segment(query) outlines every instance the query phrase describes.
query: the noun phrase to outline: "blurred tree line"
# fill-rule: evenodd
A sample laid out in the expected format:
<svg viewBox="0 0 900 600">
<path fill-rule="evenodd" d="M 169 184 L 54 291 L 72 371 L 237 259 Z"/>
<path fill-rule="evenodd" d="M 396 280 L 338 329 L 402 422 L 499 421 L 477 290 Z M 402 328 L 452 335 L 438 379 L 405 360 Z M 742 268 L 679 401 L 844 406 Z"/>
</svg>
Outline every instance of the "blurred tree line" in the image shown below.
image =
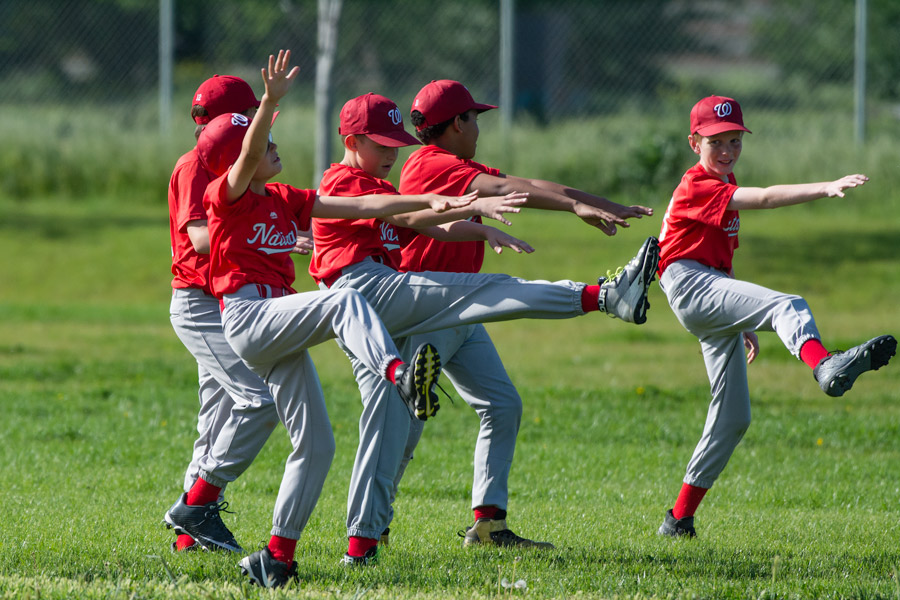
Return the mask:
<svg viewBox="0 0 900 600">
<path fill-rule="evenodd" d="M 794 82 L 794 86 L 760 86 L 768 95 L 793 94 L 797 99 L 811 82 L 849 85 L 853 79 L 854 0 L 632 0 L 517 0 L 515 46 L 516 107 L 543 122 L 558 114 L 611 112 L 626 106 L 647 107 L 673 82 L 670 64 L 674 57 L 731 59 L 737 53 L 772 66 L 778 78 Z M 103 102 L 152 100 L 157 89 L 159 0 L 3 0 L 0 5 L 0 101 L 58 102 L 87 100 Z M 477 96 L 498 98 L 499 1 L 495 0 L 459 0 L 436 2 L 413 0 L 343 0 L 334 88 L 338 99 L 373 90 L 392 90 L 400 104 L 431 79 L 452 78 L 464 81 Z M 317 51 L 317 3 L 313 0 L 175 0 L 175 85 L 191 91 L 198 81 L 214 72 L 230 72 L 256 78 L 262 57 L 281 47 L 291 48 L 310 85 Z M 869 0 L 869 93 L 883 100 L 900 101 L 900 4 L 897 0 Z M 728 36 L 736 14 L 752 21 L 740 38 Z"/>
</svg>

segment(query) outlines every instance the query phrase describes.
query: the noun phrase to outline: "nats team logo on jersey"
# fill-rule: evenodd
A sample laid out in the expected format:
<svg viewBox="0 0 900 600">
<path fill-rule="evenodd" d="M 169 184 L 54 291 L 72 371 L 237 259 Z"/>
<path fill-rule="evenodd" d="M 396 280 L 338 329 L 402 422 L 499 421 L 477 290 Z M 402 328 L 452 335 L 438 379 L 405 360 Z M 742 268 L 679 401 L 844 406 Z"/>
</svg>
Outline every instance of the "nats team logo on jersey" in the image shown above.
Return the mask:
<svg viewBox="0 0 900 600">
<path fill-rule="evenodd" d="M 723 231 L 730 237 L 737 236 L 740 226 L 740 220 L 739 216 L 734 216 L 728 223 L 724 228 L 723 226 Z"/>
<path fill-rule="evenodd" d="M 288 253 L 293 249 L 297 241 L 296 230 L 292 222 L 292 229 L 288 232 L 277 231 L 275 225 L 268 226 L 263 223 L 257 223 L 252 226 L 253 235 L 245 241 L 252 246 L 256 245 L 258 251 L 268 255 L 280 253 Z"/>
<path fill-rule="evenodd" d="M 394 226 L 390 223 L 382 222 L 380 226 L 380 230 L 383 247 L 388 251 L 396 250 L 400 249 L 399 237 Z"/>
</svg>

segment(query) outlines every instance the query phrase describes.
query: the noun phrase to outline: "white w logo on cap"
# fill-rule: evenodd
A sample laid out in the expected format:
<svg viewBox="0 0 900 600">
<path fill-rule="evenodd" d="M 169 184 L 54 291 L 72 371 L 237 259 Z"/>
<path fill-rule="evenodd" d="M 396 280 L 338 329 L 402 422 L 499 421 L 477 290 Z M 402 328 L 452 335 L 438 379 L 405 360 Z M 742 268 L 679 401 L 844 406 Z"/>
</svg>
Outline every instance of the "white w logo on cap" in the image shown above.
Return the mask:
<svg viewBox="0 0 900 600">
<path fill-rule="evenodd" d="M 232 113 L 231 117 L 231 121 L 232 125 L 237 126 L 247 127 L 249 123 L 248 117 L 239 113 Z"/>
<path fill-rule="evenodd" d="M 391 119 L 393 124 L 398 126 L 402 121 L 402 115 L 398 108 L 394 107 L 396 108 L 391 109 L 388 114 Z"/>
<path fill-rule="evenodd" d="M 732 111 L 732 107 L 729 102 L 725 102 L 714 105 L 714 110 L 717 116 L 721 118 L 731 115 Z"/>
</svg>

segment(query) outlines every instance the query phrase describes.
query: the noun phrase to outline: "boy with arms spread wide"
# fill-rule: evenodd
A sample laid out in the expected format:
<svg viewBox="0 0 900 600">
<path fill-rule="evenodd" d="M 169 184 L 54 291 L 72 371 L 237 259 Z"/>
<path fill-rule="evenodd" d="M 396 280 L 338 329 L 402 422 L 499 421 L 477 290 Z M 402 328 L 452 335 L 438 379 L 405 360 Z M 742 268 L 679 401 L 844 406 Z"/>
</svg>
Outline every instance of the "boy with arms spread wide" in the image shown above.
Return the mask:
<svg viewBox="0 0 900 600">
<path fill-rule="evenodd" d="M 500 274 L 434 272 L 399 273 L 401 247 L 417 234 L 403 227 L 415 227 L 438 239 L 489 242 L 498 250 L 503 247 L 529 251 L 527 245 L 488 226 L 459 219 L 491 215 L 504 205 L 491 209 L 492 197 L 482 197 L 466 207 L 435 215 L 425 211 L 371 221 L 313 220 L 315 250 L 309 271 L 322 288 L 359 290 L 379 314 L 389 331 L 397 338 L 437 329 L 467 331 L 470 324 L 519 318 L 568 318 L 599 310 L 630 322 L 643 323 L 647 306 L 646 293 L 654 274 L 658 251 L 654 237 L 647 240 L 629 266 L 600 286 L 569 281 L 527 281 Z M 352 352 L 347 352 L 353 364 L 365 408 L 360 423 L 360 443 L 351 483 L 348 512 L 349 549 L 343 560 L 347 564 L 368 564 L 376 557 L 378 541 L 390 522 L 395 478 L 408 451 L 406 438 L 390 438 L 378 435 L 377 423 L 402 420 L 393 389 L 367 374 Z M 367 193 L 397 194 L 392 185 L 384 180 L 397 157 L 397 147 L 417 143 L 404 129 L 395 103 L 383 97 L 370 94 L 349 100 L 340 114 L 345 153 L 342 162 L 331 166 L 322 179 L 319 193 L 355 196 Z M 480 390 L 491 389 L 507 378 L 499 361 L 487 360 L 470 381 Z M 497 426 L 518 430 L 518 412 L 514 406 L 509 421 Z M 532 546 L 530 539 L 504 537 L 505 542 Z M 505 479 L 508 464 L 499 464 L 497 476 Z M 584 210 L 598 220 L 607 212 Z M 507 198 L 519 199 L 525 195 L 512 192 Z M 458 389 L 465 386 L 462 379 L 453 380 Z M 423 421 L 434 412 L 416 414 Z M 434 225 L 449 220 L 456 220 L 441 227 Z"/>
<path fill-rule="evenodd" d="M 507 174 L 474 160 L 479 135 L 478 116 L 497 106 L 476 102 L 464 84 L 453 80 L 436 80 L 426 85 L 416 94 L 410 115 L 418 137 L 425 145 L 413 152 L 402 168 L 399 189 L 440 193 L 478 192 L 487 195 L 519 191 L 528 193 L 526 207 L 569 212 L 608 235 L 615 235 L 618 226 L 628 227 L 627 219 L 652 215 L 652 209 L 641 206 L 624 206 L 585 191 L 551 181 Z M 474 523 L 463 532 L 464 545 L 533 546 L 533 542 L 514 533 L 507 525 L 508 482 L 522 411 L 522 401 L 484 327 L 476 325 L 429 335 L 444 354 L 445 371 L 460 394 L 479 414 L 480 426 L 475 450 L 472 501 Z M 485 247 L 482 241 L 449 243 L 423 235 L 415 235 L 402 249 L 401 271 L 445 271 L 476 273 L 481 270 Z M 414 426 L 405 460 L 410 459 L 422 428 Z M 401 346 L 418 343 L 418 337 L 402 340 Z M 478 224 L 462 222 L 451 225 L 458 228 L 472 227 Z M 644 306 L 631 320 L 642 323 Z M 552 547 L 546 543 L 538 543 L 538 547 Z"/>
<path fill-rule="evenodd" d="M 862 373 L 885 366 L 895 353 L 897 342 L 891 335 L 878 336 L 845 352 L 830 353 L 823 345 L 808 304 L 799 296 L 781 293 L 735 278 L 731 259 L 738 245 L 741 210 L 777 208 L 829 197 L 844 197 L 844 191 L 865 184 L 865 175 L 849 175 L 835 181 L 756 188 L 737 186 L 733 170 L 742 150 L 742 137 L 750 131 L 744 126 L 741 108 L 734 99 L 712 95 L 699 101 L 691 110 L 689 145 L 700 161 L 687 171 L 674 193 L 664 218 L 660 239 L 659 283 L 680 323 L 700 340 L 712 394 L 703 434 L 688 465 L 679 496 L 658 531 L 660 535 L 694 537 L 694 512 L 729 460 L 750 424 L 750 401 L 746 366 L 756 358 L 759 348 L 755 330 L 774 331 L 791 353 L 810 368 L 821 389 L 830 396 L 842 396 Z"/>
</svg>

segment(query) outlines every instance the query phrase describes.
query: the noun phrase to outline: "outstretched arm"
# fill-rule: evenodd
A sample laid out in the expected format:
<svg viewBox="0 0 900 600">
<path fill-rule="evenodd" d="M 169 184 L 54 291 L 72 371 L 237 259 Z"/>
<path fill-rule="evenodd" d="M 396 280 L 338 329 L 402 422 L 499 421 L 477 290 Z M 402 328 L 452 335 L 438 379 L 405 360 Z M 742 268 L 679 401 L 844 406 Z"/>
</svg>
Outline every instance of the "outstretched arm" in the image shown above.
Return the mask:
<svg viewBox="0 0 900 600">
<path fill-rule="evenodd" d="M 772 186 L 765 188 L 741 187 L 737 189 L 727 207 L 730 210 L 741 210 L 768 209 L 804 203 L 826 197 L 845 197 L 844 190 L 860 186 L 868 182 L 868 177 L 861 174 L 855 174 L 846 176 L 838 180 L 827 182 Z"/>
<path fill-rule="evenodd" d="M 317 196 L 310 216 L 321 218 L 356 219 L 383 218 L 392 215 L 425 209 L 429 209 L 435 213 L 439 214 L 452 209 L 466 207 L 478 198 L 476 193 L 470 193 L 462 197 L 443 196 L 434 194 L 412 195 L 377 194 L 353 197 L 335 196 Z"/>
<path fill-rule="evenodd" d="M 526 242 L 508 234 L 494 227 L 469 221 L 459 221 L 436 226 L 423 228 L 418 230 L 420 233 L 441 241 L 455 242 L 474 241 L 480 241 L 487 242 L 497 254 L 501 253 L 503 248 L 509 248 L 518 253 L 530 253 L 535 250 Z"/>
<path fill-rule="evenodd" d="M 467 207 L 456 209 L 452 209 L 439 213 L 429 210 L 418 211 L 395 215 L 383 219 L 388 222 L 402 227 L 419 228 L 468 219 L 474 216 L 493 219 L 507 225 L 512 224 L 503 216 L 507 213 L 520 213 L 520 206 L 526 203 L 527 194 L 521 193 L 512 193 L 504 196 L 490 196 L 478 197 Z M 471 193 L 478 194 L 477 190 Z"/>
<path fill-rule="evenodd" d="M 226 200 L 231 203 L 235 202 L 247 191 L 260 163 L 268 150 L 268 139 L 275 108 L 278 102 L 288 91 L 300 68 L 296 66 L 289 71 L 290 50 L 280 50 L 277 57 L 270 55 L 268 61 L 268 68 L 261 69 L 265 90 L 258 110 L 248 129 L 243 141 L 241 153 L 227 175 Z"/>
<path fill-rule="evenodd" d="M 479 189 L 484 195 L 501 195 L 512 191 L 527 192 L 528 198 L 525 207 L 571 212 L 590 225 L 598 228 L 608 235 L 615 235 L 618 226 L 629 227 L 626 219 L 642 217 L 653 213 L 651 208 L 639 206 L 624 206 L 587 192 L 549 181 L 502 175 L 498 176 L 483 173 L 476 176 L 470 184 L 469 190 Z"/>
</svg>

